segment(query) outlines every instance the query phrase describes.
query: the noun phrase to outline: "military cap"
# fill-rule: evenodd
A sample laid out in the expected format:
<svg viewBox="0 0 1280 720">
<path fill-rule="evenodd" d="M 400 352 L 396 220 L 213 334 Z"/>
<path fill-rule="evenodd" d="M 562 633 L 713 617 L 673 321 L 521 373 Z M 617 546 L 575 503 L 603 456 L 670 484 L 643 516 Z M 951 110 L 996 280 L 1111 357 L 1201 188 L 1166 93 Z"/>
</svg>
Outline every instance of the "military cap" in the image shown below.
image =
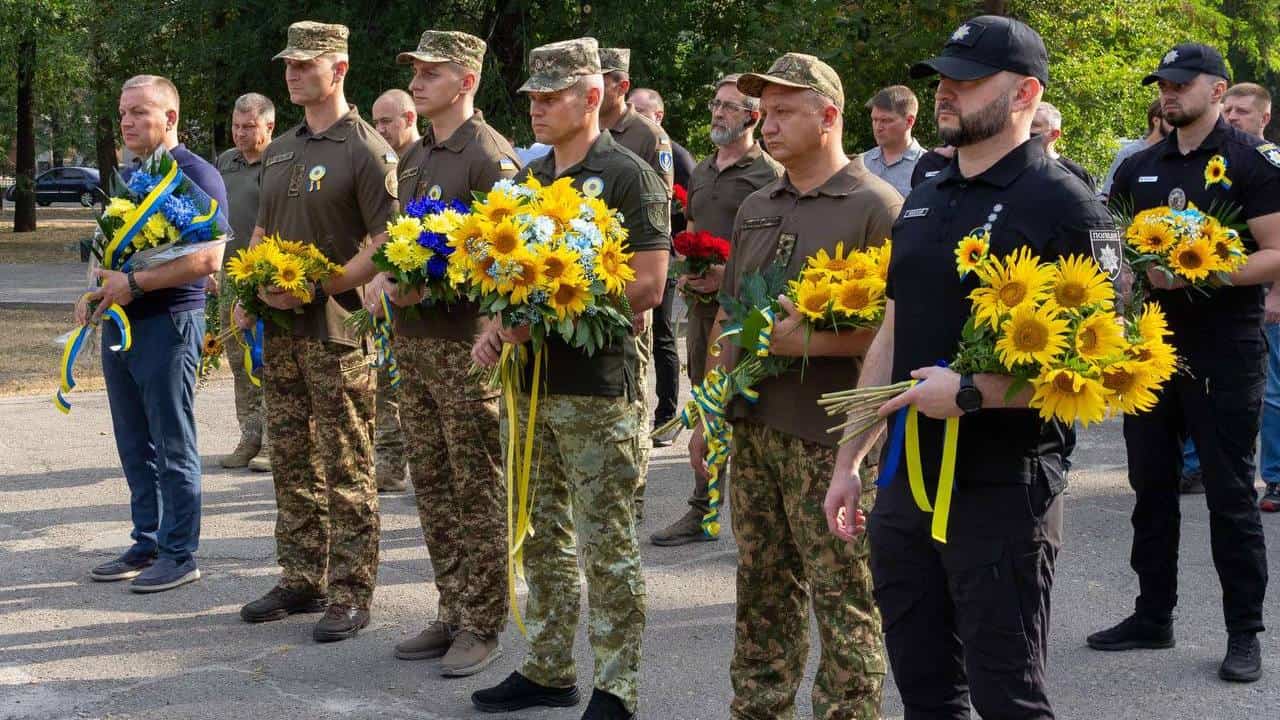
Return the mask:
<svg viewBox="0 0 1280 720">
<path fill-rule="evenodd" d="M 530 53 L 528 64 L 530 76 L 517 92 L 555 92 L 573 86 L 581 76 L 601 74 L 598 44 L 594 38 L 585 37 L 572 40 L 557 42 L 535 48 Z"/>
<path fill-rule="evenodd" d="M 599 59 L 602 73 L 607 74 L 613 72 L 618 72 L 629 73 L 629 66 L 631 50 L 628 48 L 599 48 Z"/>
<path fill-rule="evenodd" d="M 831 100 L 839 108 L 843 108 L 844 102 L 842 83 L 837 73 L 826 63 L 811 55 L 791 52 L 777 59 L 766 73 L 747 73 L 740 76 L 737 81 L 738 88 L 743 94 L 754 97 L 760 97 L 766 84 L 774 84 L 786 87 L 810 89 Z"/>
<path fill-rule="evenodd" d="M 428 30 L 423 32 L 416 50 L 399 53 L 396 60 L 402 64 L 408 64 L 416 60 L 429 63 L 452 62 L 477 72 L 482 69 L 486 45 L 481 38 L 460 31 L 448 31 Z"/>
<path fill-rule="evenodd" d="M 289 25 L 287 47 L 272 59 L 287 59 L 304 61 L 311 60 L 328 53 L 348 53 L 349 28 L 340 24 L 328 24 L 310 21 L 301 21 Z"/>
<path fill-rule="evenodd" d="M 1222 55 L 1213 47 L 1198 43 L 1183 43 L 1175 46 L 1164 55 L 1158 68 L 1143 78 L 1142 84 L 1147 85 L 1163 79 L 1178 83 L 1188 83 L 1202 73 L 1228 80 L 1230 75 Z"/>
</svg>

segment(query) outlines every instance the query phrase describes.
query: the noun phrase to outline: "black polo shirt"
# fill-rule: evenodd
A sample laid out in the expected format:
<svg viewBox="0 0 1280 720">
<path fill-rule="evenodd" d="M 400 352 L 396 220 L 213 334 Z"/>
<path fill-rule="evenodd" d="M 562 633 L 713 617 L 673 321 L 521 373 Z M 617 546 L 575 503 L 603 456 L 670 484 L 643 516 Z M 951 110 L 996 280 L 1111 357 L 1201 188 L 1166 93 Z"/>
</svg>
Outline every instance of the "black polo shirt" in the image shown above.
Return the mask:
<svg viewBox="0 0 1280 720">
<path fill-rule="evenodd" d="M 931 149 L 921 156 L 914 167 L 910 181 L 913 189 L 919 184 L 940 174 L 941 170 L 951 164 L 952 159 L 944 156 Z"/>
<path fill-rule="evenodd" d="M 1280 211 L 1280 148 L 1229 126 L 1222 118 L 1197 149 L 1184 156 L 1179 150 L 1176 129 L 1159 142 L 1127 159 L 1117 170 L 1109 199 L 1111 206 L 1134 212 L 1170 204 L 1170 195 L 1182 195 L 1187 202 L 1222 219 L 1225 212 L 1235 211 L 1237 224 Z M 1166 310 L 1175 346 L 1185 355 L 1213 354 L 1215 345 L 1221 338 L 1259 337 L 1263 314 L 1263 286 L 1222 287 L 1206 293 L 1184 289 L 1169 291 L 1153 290 L 1151 296 Z M 1226 160 L 1229 189 L 1220 183 L 1206 187 L 1204 169 L 1209 160 L 1219 154 Z M 1249 253 L 1258 247 L 1246 228 L 1242 228 L 1241 237 Z"/>
<path fill-rule="evenodd" d="M 993 254 L 1002 257 L 1025 245 L 1047 263 L 1062 255 L 1089 254 L 1094 242 L 1113 247 L 1119 236 L 1104 205 L 1058 162 L 1047 157 L 1040 142 L 1033 139 L 1018 147 L 982 174 L 966 180 L 955 161 L 911 191 L 895 224 L 887 294 L 896 304 L 892 380 L 907 380 L 912 370 L 952 360 L 971 307 L 968 295 L 979 283 L 974 273 L 962 281 L 957 274 L 954 249 L 961 238 L 976 229 L 987 228 L 991 232 Z M 1075 442 L 1071 428 L 1059 422 L 1042 422 L 1035 410 L 982 409 L 961 419 L 956 470 L 957 487 L 1000 484 L 1026 484 L 1039 475 L 1061 488 L 1066 458 Z M 944 423 L 920 416 L 921 463 L 931 498 L 936 491 Z M 908 490 L 905 460 L 877 507 L 877 513 L 900 513 L 911 519 L 919 514 Z"/>
</svg>

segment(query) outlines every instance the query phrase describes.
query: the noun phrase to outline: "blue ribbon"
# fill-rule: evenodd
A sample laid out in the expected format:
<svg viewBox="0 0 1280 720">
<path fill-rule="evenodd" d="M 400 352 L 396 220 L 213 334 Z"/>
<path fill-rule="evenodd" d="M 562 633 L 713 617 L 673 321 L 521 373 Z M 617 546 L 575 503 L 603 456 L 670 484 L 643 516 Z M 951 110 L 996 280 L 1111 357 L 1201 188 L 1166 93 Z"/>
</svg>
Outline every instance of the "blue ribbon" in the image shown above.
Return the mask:
<svg viewBox="0 0 1280 720">
<path fill-rule="evenodd" d="M 241 331 L 245 352 L 246 370 L 252 384 L 261 387 L 261 371 L 264 365 L 264 325 L 262 319 L 258 319 L 253 329 Z"/>
<path fill-rule="evenodd" d="M 905 427 L 908 408 L 903 407 L 896 412 L 889 440 L 888 453 L 881 467 L 881 471 L 876 482 L 877 487 L 882 488 L 890 484 L 896 472 L 901 460 L 905 438 Z"/>
</svg>

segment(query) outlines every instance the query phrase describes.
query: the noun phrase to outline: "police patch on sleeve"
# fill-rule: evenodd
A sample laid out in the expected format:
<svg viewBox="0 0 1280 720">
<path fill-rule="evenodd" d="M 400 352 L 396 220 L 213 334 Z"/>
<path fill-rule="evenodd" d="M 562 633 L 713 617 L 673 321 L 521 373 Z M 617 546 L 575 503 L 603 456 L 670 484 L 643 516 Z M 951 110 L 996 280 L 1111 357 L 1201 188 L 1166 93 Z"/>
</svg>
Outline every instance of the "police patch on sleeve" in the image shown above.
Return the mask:
<svg viewBox="0 0 1280 720">
<path fill-rule="evenodd" d="M 385 176 L 384 183 L 385 189 L 392 198 L 398 199 L 398 180 L 396 171 L 394 169 L 388 171 Z"/>
<path fill-rule="evenodd" d="M 1256 150 L 1273 166 L 1280 168 L 1280 148 L 1274 143 L 1265 143 L 1256 147 Z"/>
<path fill-rule="evenodd" d="M 659 165 L 665 173 L 670 173 L 673 169 L 673 153 L 669 150 L 663 150 L 658 153 Z"/>
<path fill-rule="evenodd" d="M 1123 248 L 1120 231 L 1115 229 L 1098 229 L 1089 231 L 1092 256 L 1102 270 L 1107 273 L 1109 280 L 1114 281 L 1120 273 Z"/>
</svg>

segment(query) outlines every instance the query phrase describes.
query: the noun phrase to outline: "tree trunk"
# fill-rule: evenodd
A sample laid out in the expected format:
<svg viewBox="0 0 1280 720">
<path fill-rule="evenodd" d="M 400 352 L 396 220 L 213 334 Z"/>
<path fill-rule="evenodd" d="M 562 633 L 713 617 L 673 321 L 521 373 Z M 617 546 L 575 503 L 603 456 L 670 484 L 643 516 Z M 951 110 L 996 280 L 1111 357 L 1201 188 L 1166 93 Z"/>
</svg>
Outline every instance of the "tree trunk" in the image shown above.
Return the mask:
<svg viewBox="0 0 1280 720">
<path fill-rule="evenodd" d="M 63 167 L 65 164 L 65 153 L 61 147 L 62 129 L 59 119 L 56 115 L 51 117 L 49 126 L 50 130 L 50 142 L 49 147 L 51 167 Z"/>
<path fill-rule="evenodd" d="M 16 103 L 17 111 L 16 134 L 16 185 L 13 232 L 31 232 L 36 230 L 35 193 L 34 181 L 35 171 L 34 102 L 33 92 L 36 58 L 36 41 L 33 30 L 28 30 L 18 39 L 16 65 Z"/>
<path fill-rule="evenodd" d="M 110 195 L 112 178 L 116 167 L 116 150 L 113 118 L 107 114 L 102 114 L 97 118 L 95 137 L 95 148 L 96 162 L 100 175 L 99 185 L 105 195 Z"/>
<path fill-rule="evenodd" d="M 1000 15 L 1002 16 L 1007 14 L 1007 0 L 983 0 L 985 14 L 992 15 Z"/>
</svg>

